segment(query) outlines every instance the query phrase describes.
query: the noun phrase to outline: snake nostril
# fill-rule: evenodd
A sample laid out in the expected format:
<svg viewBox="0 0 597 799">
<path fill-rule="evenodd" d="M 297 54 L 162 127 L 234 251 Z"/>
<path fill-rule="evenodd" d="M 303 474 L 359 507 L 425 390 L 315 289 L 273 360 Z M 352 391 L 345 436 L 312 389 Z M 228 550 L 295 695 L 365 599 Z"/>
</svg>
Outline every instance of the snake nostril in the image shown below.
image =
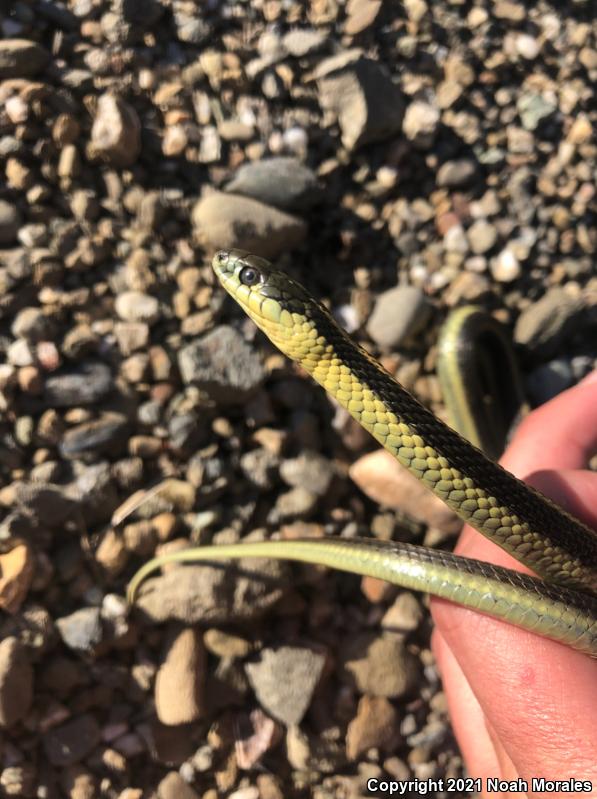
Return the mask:
<svg viewBox="0 0 597 799">
<path fill-rule="evenodd" d="M 216 253 L 215 258 L 219 266 L 224 266 L 228 263 L 230 254 L 229 251 L 221 250 Z"/>
</svg>

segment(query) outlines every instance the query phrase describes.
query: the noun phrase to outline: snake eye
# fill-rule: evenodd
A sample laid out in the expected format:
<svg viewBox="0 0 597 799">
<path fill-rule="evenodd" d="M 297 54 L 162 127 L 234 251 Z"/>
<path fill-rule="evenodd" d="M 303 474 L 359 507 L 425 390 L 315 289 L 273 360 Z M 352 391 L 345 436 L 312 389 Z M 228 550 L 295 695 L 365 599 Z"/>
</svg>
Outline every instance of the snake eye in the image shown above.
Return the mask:
<svg viewBox="0 0 597 799">
<path fill-rule="evenodd" d="M 246 266 L 240 271 L 239 276 L 239 280 L 243 285 L 252 286 L 256 285 L 260 280 L 261 276 L 258 270 L 250 266 Z"/>
</svg>

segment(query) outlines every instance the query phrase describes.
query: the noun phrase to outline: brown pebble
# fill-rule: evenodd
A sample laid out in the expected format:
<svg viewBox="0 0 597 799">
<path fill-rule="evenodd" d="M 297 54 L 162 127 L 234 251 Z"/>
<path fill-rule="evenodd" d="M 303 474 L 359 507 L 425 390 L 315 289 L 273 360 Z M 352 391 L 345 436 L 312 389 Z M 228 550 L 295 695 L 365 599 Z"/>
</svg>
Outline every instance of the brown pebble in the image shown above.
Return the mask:
<svg viewBox="0 0 597 799">
<path fill-rule="evenodd" d="M 10 551 L 0 555 L 0 608 L 12 614 L 18 611 L 27 595 L 33 576 L 35 559 L 29 546 L 23 542 L 13 547 Z"/>
<path fill-rule="evenodd" d="M 178 725 L 195 721 L 204 715 L 204 696 L 206 672 L 206 654 L 200 632 L 193 628 L 186 628 L 178 633 L 171 642 L 168 651 L 156 677 L 155 694 L 156 712 L 161 722 L 170 725 Z"/>
<path fill-rule="evenodd" d="M 33 395 L 39 395 L 43 390 L 43 379 L 39 369 L 35 366 L 24 366 L 19 369 L 17 378 L 19 386 L 23 392 Z"/>
<path fill-rule="evenodd" d="M 382 697 L 372 697 L 367 695 L 362 697 L 359 703 L 356 716 L 349 724 L 346 737 L 346 749 L 347 757 L 351 760 L 355 760 L 370 748 L 380 748 L 386 751 L 392 751 L 399 743 L 398 714 L 392 703 Z"/>
</svg>

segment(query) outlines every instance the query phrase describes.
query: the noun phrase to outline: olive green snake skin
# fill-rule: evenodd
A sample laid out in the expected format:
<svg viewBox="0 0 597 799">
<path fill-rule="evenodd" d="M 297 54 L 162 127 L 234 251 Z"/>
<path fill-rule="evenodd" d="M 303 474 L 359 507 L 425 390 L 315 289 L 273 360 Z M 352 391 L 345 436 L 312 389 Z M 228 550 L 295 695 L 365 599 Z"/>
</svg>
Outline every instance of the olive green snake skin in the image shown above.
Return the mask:
<svg viewBox="0 0 597 799">
<path fill-rule="evenodd" d="M 268 557 L 317 563 L 348 572 L 373 576 L 405 587 L 422 590 L 483 612 L 590 654 L 597 655 L 597 534 L 539 493 L 494 463 L 420 404 L 340 328 L 326 309 L 309 296 L 305 289 L 261 258 L 235 250 L 218 252 L 212 265 L 223 287 L 284 354 L 296 361 L 401 463 L 463 519 L 543 578 L 533 577 L 493 565 L 411 545 L 367 539 L 330 539 L 278 540 L 200 547 L 172 553 L 150 561 L 136 574 L 129 587 L 129 600 L 133 602 L 140 584 L 146 576 L 164 563 L 249 557 Z"/>
</svg>

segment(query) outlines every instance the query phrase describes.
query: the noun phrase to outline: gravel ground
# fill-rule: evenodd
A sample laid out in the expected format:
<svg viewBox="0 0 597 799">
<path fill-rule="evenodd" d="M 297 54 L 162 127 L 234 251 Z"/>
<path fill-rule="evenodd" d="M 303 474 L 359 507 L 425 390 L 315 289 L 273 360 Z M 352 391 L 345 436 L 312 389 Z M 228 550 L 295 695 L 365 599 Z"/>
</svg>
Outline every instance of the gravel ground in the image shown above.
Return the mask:
<svg viewBox="0 0 597 799">
<path fill-rule="evenodd" d="M 344 325 L 433 410 L 443 413 L 435 369 L 437 328 L 450 309 L 471 301 L 487 307 L 514 332 L 532 401 L 538 404 L 577 381 L 594 366 L 597 305 L 595 200 L 597 31 L 591 2 L 372 0 L 238 0 L 15 0 L 0 9 L 0 565 L 0 793 L 16 797 L 238 799 L 360 797 L 368 777 L 428 779 L 464 773 L 429 644 L 430 626 L 423 598 L 380 583 L 314 568 L 246 561 L 239 570 L 202 566 L 170 570 L 148 583 L 137 610 L 128 617 L 123 597 L 127 580 L 150 555 L 194 543 L 234 541 L 242 537 L 367 534 L 430 544 L 452 542 L 458 527 L 451 515 L 417 490 L 317 388 L 273 349 L 216 286 L 209 264 L 214 248 L 238 245 L 275 259 L 329 304 Z M 112 522 L 113 512 L 139 490 L 156 487 L 128 517 Z"/>
</svg>

